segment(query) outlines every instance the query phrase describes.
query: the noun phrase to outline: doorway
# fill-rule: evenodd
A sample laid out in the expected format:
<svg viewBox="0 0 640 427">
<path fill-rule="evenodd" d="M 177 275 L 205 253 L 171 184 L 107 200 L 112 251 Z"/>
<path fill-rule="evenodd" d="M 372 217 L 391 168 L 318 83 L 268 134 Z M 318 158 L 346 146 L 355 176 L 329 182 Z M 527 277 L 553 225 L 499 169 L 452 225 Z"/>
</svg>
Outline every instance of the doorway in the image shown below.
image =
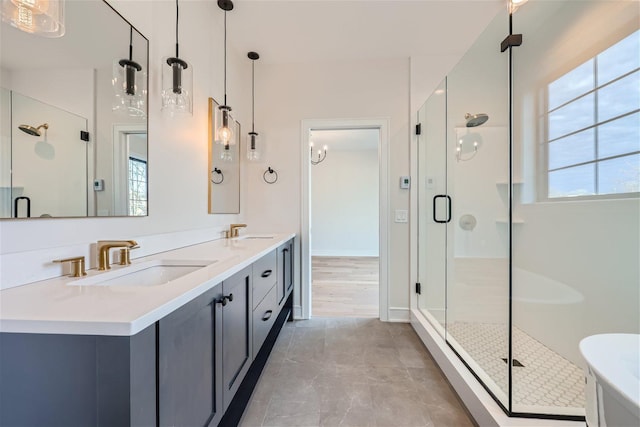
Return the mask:
<svg viewBox="0 0 640 427">
<path fill-rule="evenodd" d="M 388 251 L 387 247 L 388 165 L 388 120 L 382 119 L 364 120 L 303 120 L 303 192 L 301 250 L 301 302 L 296 318 L 308 318 L 315 316 L 342 317 L 346 316 L 379 318 L 384 321 L 388 319 Z"/>
<path fill-rule="evenodd" d="M 312 312 L 315 317 L 379 317 L 379 160 L 378 156 L 379 128 L 364 129 L 312 130 L 310 135 L 311 179 L 311 215 L 312 299 Z"/>
</svg>

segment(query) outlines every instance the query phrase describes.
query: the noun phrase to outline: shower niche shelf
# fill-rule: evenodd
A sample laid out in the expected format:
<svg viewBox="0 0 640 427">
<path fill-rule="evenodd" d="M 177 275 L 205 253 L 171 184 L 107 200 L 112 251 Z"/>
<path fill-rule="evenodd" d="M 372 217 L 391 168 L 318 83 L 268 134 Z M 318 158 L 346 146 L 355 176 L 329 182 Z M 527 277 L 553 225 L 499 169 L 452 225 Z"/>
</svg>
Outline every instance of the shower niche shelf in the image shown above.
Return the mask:
<svg viewBox="0 0 640 427">
<path fill-rule="evenodd" d="M 508 186 L 509 184 L 508 180 L 501 180 L 503 181 L 498 181 L 496 182 L 496 186 L 500 187 L 503 186 Z M 520 180 L 514 180 L 513 183 L 514 186 L 518 185 L 519 186 L 524 184 L 524 182 Z"/>
<path fill-rule="evenodd" d="M 506 218 L 498 218 L 494 221 L 498 224 L 508 224 L 509 222 L 510 221 Z M 520 218 L 514 218 L 512 222 L 514 224 L 523 224 L 526 222 L 522 219 Z"/>
</svg>

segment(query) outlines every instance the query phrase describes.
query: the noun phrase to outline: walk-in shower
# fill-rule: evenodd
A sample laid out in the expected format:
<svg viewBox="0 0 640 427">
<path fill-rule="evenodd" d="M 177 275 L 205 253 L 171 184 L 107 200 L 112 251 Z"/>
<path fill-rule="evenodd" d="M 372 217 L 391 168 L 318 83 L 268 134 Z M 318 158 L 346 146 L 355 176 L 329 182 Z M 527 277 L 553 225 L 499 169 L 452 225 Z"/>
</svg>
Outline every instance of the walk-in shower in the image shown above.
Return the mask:
<svg viewBox="0 0 640 427">
<path fill-rule="evenodd" d="M 423 131 L 417 138 L 418 231 L 416 265 L 419 285 L 413 315 L 436 330 L 436 339 L 445 344 L 510 416 L 583 419 L 585 411 L 584 363 L 578 352 L 578 342 L 586 336 L 606 332 L 640 333 L 640 273 L 637 266 L 640 252 L 640 9 L 631 1 L 529 1 L 512 16 L 512 32 L 522 34 L 522 44 L 500 53 L 500 44 L 510 32 L 509 12 L 503 9 L 462 59 L 433 92 L 416 115 Z"/>
</svg>

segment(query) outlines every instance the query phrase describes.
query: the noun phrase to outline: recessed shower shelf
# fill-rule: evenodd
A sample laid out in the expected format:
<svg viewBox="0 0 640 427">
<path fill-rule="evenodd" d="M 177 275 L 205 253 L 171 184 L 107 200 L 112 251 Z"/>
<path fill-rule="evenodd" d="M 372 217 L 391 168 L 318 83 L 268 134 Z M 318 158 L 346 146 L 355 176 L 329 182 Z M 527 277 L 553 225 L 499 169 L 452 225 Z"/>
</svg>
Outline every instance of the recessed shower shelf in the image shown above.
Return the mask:
<svg viewBox="0 0 640 427">
<path fill-rule="evenodd" d="M 496 223 L 501 224 L 508 224 L 509 222 L 510 221 L 506 218 L 497 218 L 495 221 Z M 524 224 L 525 222 L 523 219 L 519 218 L 514 218 L 512 222 L 514 224 Z"/>
<path fill-rule="evenodd" d="M 498 186 L 505 186 L 509 185 L 509 182 L 506 180 L 502 181 L 497 181 L 496 184 Z M 513 185 L 522 185 L 525 183 L 522 181 L 514 180 L 513 183 Z"/>
</svg>

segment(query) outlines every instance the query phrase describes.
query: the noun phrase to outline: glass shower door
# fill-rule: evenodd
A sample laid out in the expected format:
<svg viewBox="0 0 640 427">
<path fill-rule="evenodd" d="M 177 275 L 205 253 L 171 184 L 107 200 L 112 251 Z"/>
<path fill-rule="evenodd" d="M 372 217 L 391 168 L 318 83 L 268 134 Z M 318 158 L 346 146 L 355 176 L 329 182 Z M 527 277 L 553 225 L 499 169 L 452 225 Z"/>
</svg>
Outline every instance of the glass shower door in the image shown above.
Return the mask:
<svg viewBox="0 0 640 427">
<path fill-rule="evenodd" d="M 446 145 L 447 193 L 452 202 L 451 221 L 447 223 L 447 335 L 447 342 L 473 371 L 485 386 L 506 409 L 510 408 L 509 392 L 510 388 L 509 269 L 509 158 L 508 53 L 501 53 L 499 47 L 508 29 L 508 17 L 506 11 L 499 14 L 447 77 L 447 141 Z M 515 370 L 517 363 L 512 361 Z"/>
<path fill-rule="evenodd" d="M 418 219 L 418 279 L 421 285 L 421 292 L 418 296 L 418 306 L 423 314 L 443 337 L 446 317 L 446 224 L 441 222 L 447 215 L 445 199 L 446 188 L 446 78 L 440 84 L 418 112 L 418 122 L 421 126 L 421 133 L 418 137 L 418 190 L 419 194 Z"/>
</svg>

